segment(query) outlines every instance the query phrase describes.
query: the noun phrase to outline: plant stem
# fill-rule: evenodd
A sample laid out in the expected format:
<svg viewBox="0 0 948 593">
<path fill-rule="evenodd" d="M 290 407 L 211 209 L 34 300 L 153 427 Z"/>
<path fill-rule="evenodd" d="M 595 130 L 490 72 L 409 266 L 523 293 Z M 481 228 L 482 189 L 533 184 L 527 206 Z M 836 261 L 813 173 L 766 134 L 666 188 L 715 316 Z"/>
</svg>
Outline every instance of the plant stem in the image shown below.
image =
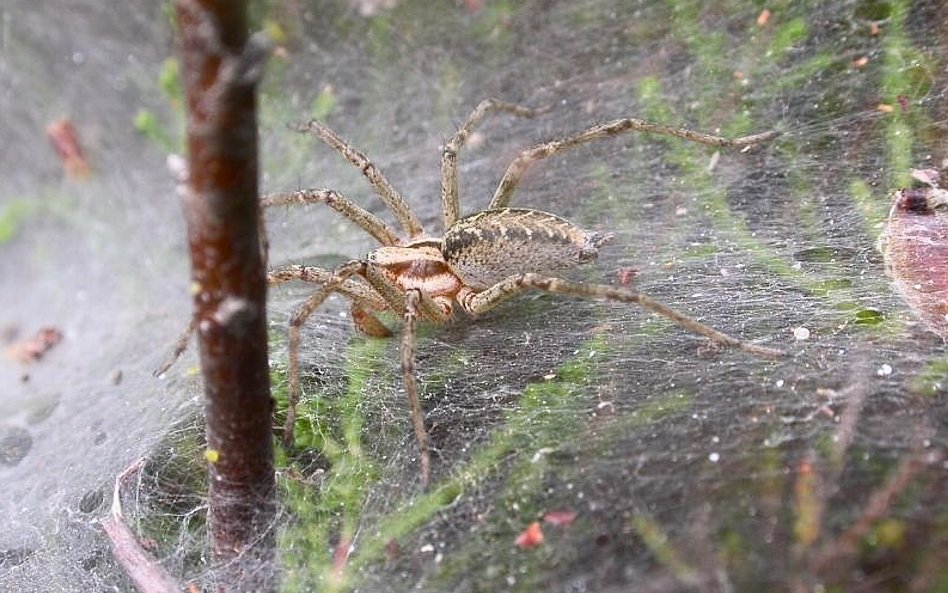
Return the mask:
<svg viewBox="0 0 948 593">
<path fill-rule="evenodd" d="M 187 220 L 194 298 L 194 311 L 204 383 L 210 480 L 208 520 L 214 564 L 220 568 L 219 589 L 237 591 L 269 591 L 274 589 L 273 564 L 275 493 L 272 435 L 272 404 L 269 382 L 266 324 L 266 272 L 258 232 L 259 215 L 256 111 L 256 89 L 268 49 L 255 38 L 248 38 L 245 2 L 219 0 L 178 0 L 175 4 L 179 37 L 179 51 L 187 100 L 188 183 L 183 190 L 183 208 Z"/>
</svg>

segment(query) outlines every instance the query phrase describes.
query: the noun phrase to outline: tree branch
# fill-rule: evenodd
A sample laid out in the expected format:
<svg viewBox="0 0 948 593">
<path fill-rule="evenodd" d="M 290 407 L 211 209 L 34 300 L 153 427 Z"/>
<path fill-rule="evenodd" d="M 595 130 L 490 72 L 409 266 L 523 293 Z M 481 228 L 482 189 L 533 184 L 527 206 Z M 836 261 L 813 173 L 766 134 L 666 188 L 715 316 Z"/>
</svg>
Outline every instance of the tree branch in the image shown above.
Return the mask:
<svg viewBox="0 0 948 593">
<path fill-rule="evenodd" d="M 266 277 L 258 231 L 259 218 L 256 107 L 255 88 L 262 74 L 267 50 L 262 40 L 248 37 L 245 2 L 222 0 L 178 0 L 175 6 L 180 37 L 179 46 L 188 110 L 188 181 L 182 200 L 187 223 L 194 292 L 194 310 L 205 389 L 208 454 L 210 463 L 209 524 L 214 562 L 222 567 L 221 580 L 225 589 L 239 591 L 272 591 L 273 524 L 275 511 L 272 436 L 272 401 L 270 396 L 266 328 Z"/>
</svg>

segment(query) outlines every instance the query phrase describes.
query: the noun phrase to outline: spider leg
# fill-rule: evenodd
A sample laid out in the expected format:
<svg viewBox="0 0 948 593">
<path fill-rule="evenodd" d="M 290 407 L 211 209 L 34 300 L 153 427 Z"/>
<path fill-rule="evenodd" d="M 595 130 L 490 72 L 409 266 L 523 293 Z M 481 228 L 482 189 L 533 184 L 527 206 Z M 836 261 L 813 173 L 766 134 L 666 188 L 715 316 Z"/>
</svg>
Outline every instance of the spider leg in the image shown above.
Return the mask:
<svg viewBox="0 0 948 593">
<path fill-rule="evenodd" d="M 260 201 L 263 208 L 285 205 L 325 203 L 362 228 L 384 245 L 394 245 L 398 243 L 397 235 L 385 222 L 332 190 L 310 189 L 289 193 L 267 195 Z M 312 266 L 298 266 L 294 265 L 271 270 L 268 274 L 268 284 L 272 286 L 291 280 L 298 280 L 320 284 L 325 284 L 331 278 L 332 272 Z M 160 366 L 152 372 L 154 376 L 159 377 L 167 372 L 170 368 L 187 349 L 190 339 L 196 328 L 196 320 L 193 315 L 187 326 L 178 337 L 170 354 Z M 367 301 L 373 305 L 384 307 L 385 303 L 378 295 L 358 282 L 347 280 L 336 290 L 356 301 Z M 258 230 L 261 241 L 261 254 L 265 263 L 267 259 L 268 247 L 266 228 L 261 215 Z M 366 322 L 374 327 L 382 324 L 376 320 L 375 325 L 370 321 Z M 376 335 L 370 331 L 362 331 L 369 335 Z"/>
<path fill-rule="evenodd" d="M 371 309 L 355 301 L 349 310 L 355 327 L 359 332 L 367 336 L 377 338 L 385 338 L 392 337 L 393 333 L 389 328 L 378 319 Z"/>
<path fill-rule="evenodd" d="M 530 118 L 548 111 L 548 109 L 535 110 L 518 105 L 504 102 L 494 99 L 488 99 L 479 103 L 443 150 L 441 165 L 441 191 L 444 226 L 445 230 L 450 228 L 459 217 L 459 207 L 457 169 L 457 163 L 458 155 L 473 130 L 487 115 L 499 112 L 506 112 L 517 116 Z"/>
<path fill-rule="evenodd" d="M 171 353 L 168 357 L 158 368 L 153 371 L 154 377 L 160 377 L 166 373 L 169 369 L 186 350 L 191 337 L 196 329 L 197 319 L 195 315 L 192 315 L 186 328 L 180 335 L 175 344 Z"/>
<path fill-rule="evenodd" d="M 424 231 L 416 216 L 412 213 L 407 204 L 381 172 L 365 155 L 353 148 L 328 127 L 314 119 L 300 127 L 300 131 L 307 131 L 319 138 L 339 153 L 348 161 L 362 172 L 373 188 L 391 210 L 405 230 L 409 238 L 413 238 L 423 235 Z"/>
<path fill-rule="evenodd" d="M 390 226 L 378 217 L 352 202 L 334 190 L 328 189 L 314 188 L 295 192 L 270 194 L 262 198 L 261 204 L 264 208 L 276 206 L 301 205 L 320 203 L 327 205 L 363 229 L 380 243 L 388 246 L 397 245 L 399 241 L 397 234 Z"/>
<path fill-rule="evenodd" d="M 533 162 L 554 156 L 564 151 L 583 144 L 633 131 L 676 137 L 695 142 L 715 146 L 730 148 L 744 147 L 770 140 L 778 136 L 780 132 L 772 131 L 755 134 L 732 139 L 682 128 L 676 128 L 633 118 L 625 118 L 592 127 L 584 131 L 560 140 L 556 140 L 537 145 L 524 151 L 510 163 L 489 204 L 488 209 L 496 209 L 506 207 L 512 194 L 526 170 Z"/>
<path fill-rule="evenodd" d="M 288 449 L 293 445 L 295 433 L 296 409 L 300 394 L 300 382 L 299 359 L 301 328 L 310 315 L 323 303 L 328 296 L 334 292 L 340 292 L 347 295 L 346 282 L 352 276 L 361 273 L 365 267 L 365 262 L 354 260 L 340 266 L 331 272 L 322 286 L 295 309 L 291 315 L 289 330 L 289 387 L 287 417 L 284 427 L 283 446 Z"/>
<path fill-rule="evenodd" d="M 416 288 L 405 289 L 375 265 L 368 263 L 362 272 L 362 276 L 387 304 L 386 309 L 393 311 L 402 311 L 404 320 L 402 331 L 401 360 L 403 380 L 409 404 L 412 423 L 419 449 L 421 468 L 421 480 L 423 485 L 427 486 L 430 476 L 430 452 L 428 434 L 424 424 L 424 415 L 418 395 L 414 366 L 414 356 L 416 341 L 416 327 L 418 319 L 426 319 L 438 324 L 443 324 L 451 318 L 451 302 L 445 297 L 433 297 L 423 290 Z"/>
<path fill-rule="evenodd" d="M 664 316 L 684 328 L 694 333 L 702 335 L 723 346 L 737 348 L 758 356 L 769 358 L 777 358 L 787 355 L 781 350 L 757 345 L 739 340 L 694 319 L 641 293 L 598 284 L 579 283 L 553 277 L 546 277 L 531 273 L 509 277 L 481 292 L 475 293 L 469 289 L 458 294 L 458 299 L 463 308 L 474 316 L 488 311 L 507 299 L 530 289 L 535 289 L 553 293 L 587 298 L 600 299 L 636 304 L 654 313 Z"/>
<path fill-rule="evenodd" d="M 429 437 L 424 422 L 424 416 L 418 395 L 414 364 L 415 359 L 416 325 L 419 315 L 418 306 L 422 299 L 422 292 L 416 289 L 405 292 L 404 324 L 402 332 L 401 357 L 401 366 L 403 378 L 410 409 L 411 418 L 420 454 L 421 476 L 422 485 L 427 487 L 430 477 L 430 460 Z"/>
<path fill-rule="evenodd" d="M 369 285 L 362 281 L 350 278 L 341 283 L 335 290 L 353 302 L 350 309 L 356 329 L 362 333 L 371 337 L 391 337 L 391 331 L 374 315 L 373 311 L 387 310 L 389 307 L 385 300 Z M 268 275 L 269 286 L 273 286 L 294 280 L 323 285 L 331 281 L 334 272 L 320 267 L 294 264 L 285 266 L 271 270 Z"/>
</svg>

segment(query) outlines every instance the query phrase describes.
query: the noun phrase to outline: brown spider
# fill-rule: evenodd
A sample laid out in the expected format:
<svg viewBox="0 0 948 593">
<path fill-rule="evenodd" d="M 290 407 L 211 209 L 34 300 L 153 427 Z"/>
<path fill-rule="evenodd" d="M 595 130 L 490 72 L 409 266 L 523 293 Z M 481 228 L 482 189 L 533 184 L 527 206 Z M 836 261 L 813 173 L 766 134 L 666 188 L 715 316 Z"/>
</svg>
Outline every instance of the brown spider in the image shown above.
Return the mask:
<svg viewBox="0 0 948 593">
<path fill-rule="evenodd" d="M 427 483 L 430 473 L 430 454 L 423 413 L 418 398 L 414 367 L 415 329 L 419 318 L 439 324 L 452 320 L 455 304 L 473 317 L 484 313 L 529 288 L 567 295 L 635 303 L 721 345 L 768 357 L 782 356 L 782 351 L 740 341 L 701 323 L 640 293 L 604 285 L 571 282 L 548 275 L 597 258 L 599 247 L 611 239 L 612 235 L 582 230 L 565 219 L 543 211 L 506 207 L 525 170 L 535 161 L 548 158 L 579 145 L 631 131 L 655 133 L 722 147 L 743 147 L 775 138 L 778 132 L 768 132 L 732 139 L 628 118 L 597 125 L 567 138 L 536 145 L 526 150 L 510 163 L 486 210 L 459 218 L 457 155 L 474 128 L 490 113 L 503 112 L 530 118 L 541 112 L 495 100 L 485 100 L 477 106 L 442 152 L 441 189 L 445 233 L 441 238 L 428 235 L 403 199 L 374 164 L 321 123 L 313 120 L 300 128 L 320 138 L 360 170 L 403 227 L 404 234 L 331 189 L 314 189 L 264 196 L 262 206 L 324 203 L 360 227 L 382 244 L 363 258 L 350 261 L 332 270 L 306 265 L 288 265 L 271 270 L 267 278 L 272 286 L 296 279 L 321 286 L 291 313 L 289 332 L 289 404 L 282 443 L 287 447 L 293 444 L 297 402 L 300 396 L 299 359 L 301 326 L 332 292 L 349 298 L 355 327 L 367 336 L 388 337 L 393 333 L 375 314 L 387 311 L 403 316 L 401 367 L 420 455 L 422 483 Z M 185 347 L 187 332 L 169 362 L 157 372 L 162 373 Z"/>
</svg>

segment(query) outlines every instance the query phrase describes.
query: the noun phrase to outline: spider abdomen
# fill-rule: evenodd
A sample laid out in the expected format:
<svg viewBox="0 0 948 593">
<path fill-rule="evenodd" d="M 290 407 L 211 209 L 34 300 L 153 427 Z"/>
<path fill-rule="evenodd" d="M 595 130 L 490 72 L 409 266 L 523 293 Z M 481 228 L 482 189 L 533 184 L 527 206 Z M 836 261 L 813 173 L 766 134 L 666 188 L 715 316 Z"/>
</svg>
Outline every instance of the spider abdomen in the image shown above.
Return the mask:
<svg viewBox="0 0 948 593">
<path fill-rule="evenodd" d="M 476 289 L 483 289 L 515 274 L 528 272 L 548 274 L 594 260 L 598 255 L 598 248 L 612 238 L 611 234 L 585 231 L 563 218 L 543 211 L 529 209 L 511 208 L 482 211 L 460 219 L 447 230 L 442 240 L 442 251 L 445 261 L 465 284 Z"/>
</svg>

